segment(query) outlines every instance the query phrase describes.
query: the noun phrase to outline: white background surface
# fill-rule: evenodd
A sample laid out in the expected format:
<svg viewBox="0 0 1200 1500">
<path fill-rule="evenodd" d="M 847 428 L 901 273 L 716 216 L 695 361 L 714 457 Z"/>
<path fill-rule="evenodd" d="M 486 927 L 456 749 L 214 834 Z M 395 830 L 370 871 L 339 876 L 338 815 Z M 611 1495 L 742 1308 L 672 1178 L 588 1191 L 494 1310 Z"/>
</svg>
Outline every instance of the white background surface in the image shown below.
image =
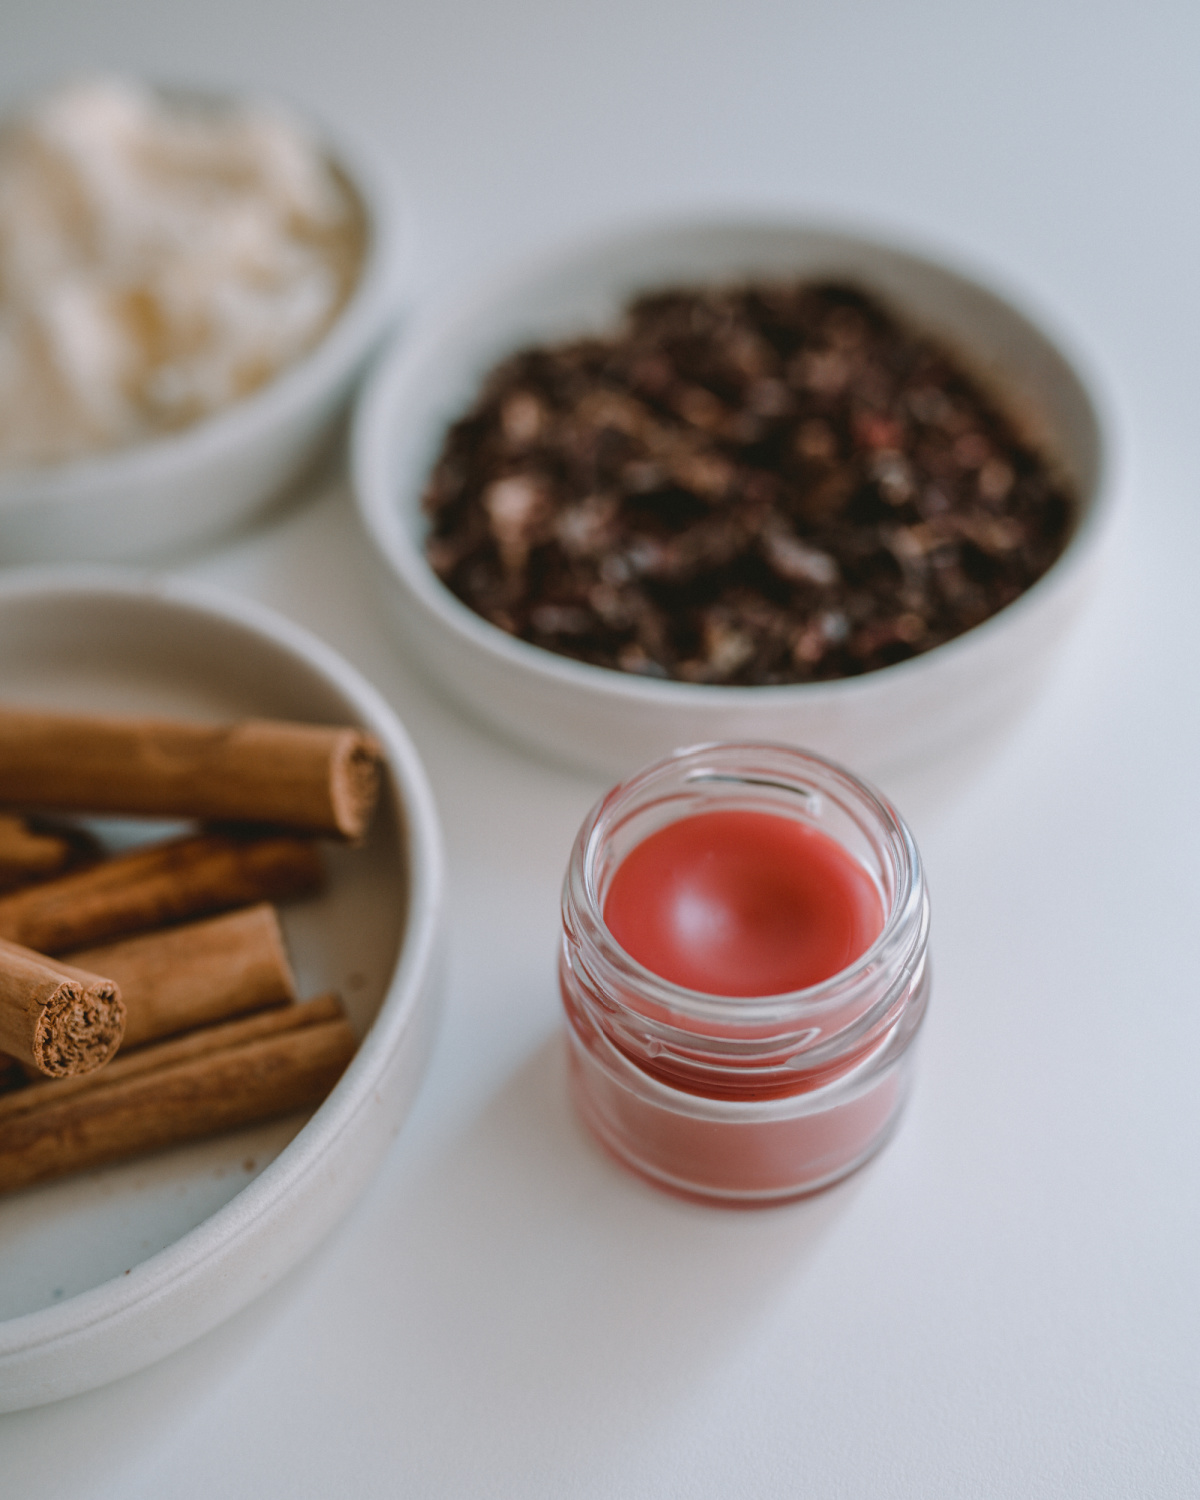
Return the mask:
<svg viewBox="0 0 1200 1500">
<path fill-rule="evenodd" d="M 0 99 L 96 64 L 290 93 L 378 141 L 407 191 L 419 236 L 412 281 L 418 305 L 527 248 L 654 209 L 740 205 L 830 211 L 984 265 L 1050 310 L 1106 373 L 1126 446 L 1125 502 L 1102 586 L 1035 710 L 952 801 L 907 804 L 926 856 L 935 905 L 935 990 L 912 1108 L 890 1149 L 858 1177 L 816 1200 L 763 1214 L 727 1214 L 672 1201 L 620 1173 L 580 1135 L 563 1098 L 553 966 L 559 881 L 573 832 L 601 785 L 533 761 L 483 734 L 427 690 L 386 635 L 363 581 L 364 550 L 336 471 L 251 537 L 181 563 L 182 572 L 276 604 L 343 650 L 395 703 L 429 767 L 447 833 L 453 908 L 451 983 L 443 1032 L 420 1103 L 369 1195 L 325 1250 L 249 1311 L 166 1363 L 89 1396 L 0 1420 L 0 1489 L 6 1497 L 522 1497 L 1186 1497 L 1200 1494 L 1200 1015 L 1195 971 L 1200 522 L 1197 494 L 1200 15 L 1192 5 L 936 0 L 615 0 L 582 8 L 545 0 L 4 0 L 0 7 Z"/>
</svg>

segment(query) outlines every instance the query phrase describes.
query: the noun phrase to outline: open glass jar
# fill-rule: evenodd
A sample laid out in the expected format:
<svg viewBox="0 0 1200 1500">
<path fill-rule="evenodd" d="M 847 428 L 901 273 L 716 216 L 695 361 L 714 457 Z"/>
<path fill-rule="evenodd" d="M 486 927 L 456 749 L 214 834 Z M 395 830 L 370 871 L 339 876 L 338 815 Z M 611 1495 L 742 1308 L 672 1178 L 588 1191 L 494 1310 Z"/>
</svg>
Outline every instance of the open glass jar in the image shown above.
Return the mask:
<svg viewBox="0 0 1200 1500">
<path fill-rule="evenodd" d="M 783 745 L 731 743 L 692 747 L 657 762 L 611 790 L 585 819 L 572 852 L 564 885 L 560 983 L 568 1024 L 571 1087 L 580 1115 L 603 1145 L 623 1163 L 663 1187 L 695 1198 L 744 1205 L 768 1204 L 816 1191 L 852 1172 L 884 1143 L 904 1103 L 911 1069 L 911 1047 L 927 1005 L 929 907 L 920 857 L 911 833 L 889 802 L 856 777 L 822 758 Z M 617 943 L 603 916 L 614 875 L 633 849 L 666 825 L 704 812 L 762 812 L 816 827 L 867 872 L 879 895 L 883 919 L 878 938 L 843 970 L 807 988 L 763 996 L 712 994 L 674 984 L 641 965 Z"/>
</svg>

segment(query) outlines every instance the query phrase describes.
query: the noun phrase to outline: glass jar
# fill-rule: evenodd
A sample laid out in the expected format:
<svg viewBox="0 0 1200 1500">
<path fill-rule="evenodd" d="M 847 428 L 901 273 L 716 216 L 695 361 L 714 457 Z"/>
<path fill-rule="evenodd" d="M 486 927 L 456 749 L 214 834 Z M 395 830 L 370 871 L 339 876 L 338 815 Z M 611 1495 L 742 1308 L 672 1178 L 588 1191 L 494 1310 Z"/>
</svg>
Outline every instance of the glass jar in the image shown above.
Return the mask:
<svg viewBox="0 0 1200 1500">
<path fill-rule="evenodd" d="M 576 1106 L 591 1131 L 616 1158 L 656 1184 L 690 1197 L 738 1205 L 769 1204 L 820 1190 L 853 1171 L 885 1143 L 908 1093 L 913 1042 L 926 1008 L 930 984 L 927 956 L 929 908 L 920 856 L 909 829 L 889 802 L 855 776 L 820 757 L 782 745 L 726 743 L 688 748 L 650 766 L 610 791 L 584 820 L 563 883 L 560 987 L 568 1021 L 570 1082 Z M 868 950 L 838 974 L 805 989 L 760 997 L 716 995 L 681 987 L 651 972 L 618 946 L 602 915 L 613 876 L 629 852 L 658 829 L 691 815 L 729 810 L 766 813 L 807 823 L 831 838 L 867 871 L 881 898 L 883 928 Z"/>
</svg>

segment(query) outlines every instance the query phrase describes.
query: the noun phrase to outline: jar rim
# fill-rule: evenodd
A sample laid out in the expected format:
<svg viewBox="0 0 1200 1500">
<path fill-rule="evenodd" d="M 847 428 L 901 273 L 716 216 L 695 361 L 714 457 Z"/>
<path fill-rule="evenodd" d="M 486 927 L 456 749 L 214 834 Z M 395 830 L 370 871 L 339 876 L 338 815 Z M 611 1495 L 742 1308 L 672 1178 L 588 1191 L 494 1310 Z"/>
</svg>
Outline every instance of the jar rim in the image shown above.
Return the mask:
<svg viewBox="0 0 1200 1500">
<path fill-rule="evenodd" d="M 707 742 L 678 749 L 611 788 L 588 812 L 573 848 L 563 889 L 563 918 L 589 968 L 596 964 L 650 1004 L 689 1020 L 747 1032 L 815 1020 L 846 1002 L 846 995 L 883 970 L 904 971 L 924 953 L 929 923 L 928 904 L 920 854 L 908 826 L 889 800 L 866 781 L 826 757 L 781 742 Z M 688 988 L 661 977 L 623 949 L 604 921 L 597 878 L 598 857 L 620 813 L 657 784 L 666 784 L 682 775 L 685 787 L 706 781 L 804 791 L 798 780 L 785 780 L 790 766 L 797 776 L 803 769 L 825 781 L 824 794 L 837 797 L 844 811 L 855 805 L 859 827 L 869 818 L 873 835 L 888 851 L 895 881 L 881 932 L 854 962 L 813 986 L 762 996 L 729 996 Z M 735 762 L 763 762 L 763 772 L 737 771 Z"/>
</svg>

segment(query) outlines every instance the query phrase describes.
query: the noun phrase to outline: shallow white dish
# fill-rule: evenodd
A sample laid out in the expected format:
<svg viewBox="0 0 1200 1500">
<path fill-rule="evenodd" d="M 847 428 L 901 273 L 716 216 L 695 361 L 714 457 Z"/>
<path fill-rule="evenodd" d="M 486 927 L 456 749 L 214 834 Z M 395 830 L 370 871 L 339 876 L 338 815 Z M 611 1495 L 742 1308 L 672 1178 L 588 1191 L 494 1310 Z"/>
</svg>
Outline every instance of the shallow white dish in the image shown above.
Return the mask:
<svg viewBox="0 0 1200 1500">
<path fill-rule="evenodd" d="M 364 848 L 325 846 L 330 879 L 324 895 L 280 909 L 303 996 L 338 988 L 362 1041 L 345 1075 L 311 1119 L 264 1126 L 0 1198 L 0 1410 L 13 1410 L 75 1394 L 141 1368 L 207 1331 L 265 1290 L 323 1238 L 364 1189 L 410 1106 L 428 1053 L 436 1017 L 443 860 L 436 811 L 422 767 L 394 712 L 351 666 L 307 632 L 264 608 L 153 577 L 80 569 L 31 572 L 0 583 L 0 700 L 115 712 L 162 712 L 213 718 L 251 713 L 363 725 L 383 743 L 388 774 L 383 804 Z"/>
<path fill-rule="evenodd" d="M 310 121 L 313 135 L 357 195 L 367 219 L 367 243 L 359 279 L 346 305 L 313 349 L 245 399 L 178 432 L 129 447 L 57 464 L 0 473 L 0 561 L 6 563 L 143 562 L 208 542 L 245 523 L 268 506 L 311 463 L 326 442 L 364 364 L 392 323 L 398 306 L 408 225 L 397 209 L 394 191 L 368 149 Z"/>
<path fill-rule="evenodd" d="M 680 746 L 711 740 L 768 740 L 799 743 L 880 779 L 969 743 L 1011 717 L 1036 685 L 1087 587 L 1111 504 L 1109 432 L 1077 367 L 1044 332 L 1001 296 L 940 264 L 871 239 L 801 223 L 729 221 L 659 225 L 575 247 L 519 271 L 429 321 L 409 342 L 389 350 L 361 392 L 355 418 L 351 457 L 357 505 L 381 566 L 382 594 L 399 634 L 433 681 L 500 732 L 554 758 L 617 777 Z M 438 579 L 424 559 L 421 493 L 448 426 L 469 407 L 490 367 L 522 345 L 610 328 L 631 295 L 659 286 L 754 277 L 830 275 L 855 281 L 955 350 L 1075 481 L 1083 510 L 1066 552 L 1035 586 L 989 621 L 926 654 L 870 674 L 827 683 L 764 687 L 706 686 L 646 679 L 570 660 L 511 637 L 466 608 Z"/>
</svg>

